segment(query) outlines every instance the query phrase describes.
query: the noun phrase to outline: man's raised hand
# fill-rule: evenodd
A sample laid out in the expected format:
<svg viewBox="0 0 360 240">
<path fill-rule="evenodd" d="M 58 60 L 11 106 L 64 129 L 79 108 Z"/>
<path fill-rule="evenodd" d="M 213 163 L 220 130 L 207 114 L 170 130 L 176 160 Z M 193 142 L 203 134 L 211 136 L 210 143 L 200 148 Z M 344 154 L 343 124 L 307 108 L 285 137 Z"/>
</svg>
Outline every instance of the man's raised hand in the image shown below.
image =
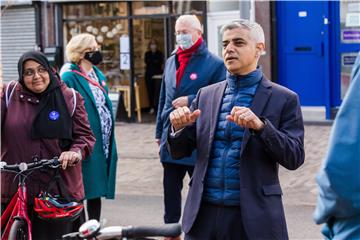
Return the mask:
<svg viewBox="0 0 360 240">
<path fill-rule="evenodd" d="M 247 128 L 253 129 L 257 131 L 261 131 L 264 127 L 264 123 L 251 111 L 251 109 L 244 107 L 234 106 L 230 114 L 230 115 L 225 116 L 228 121 L 232 121 L 236 124 L 242 127 Z"/>
<path fill-rule="evenodd" d="M 192 112 L 190 110 L 188 107 L 179 107 L 170 113 L 170 121 L 175 131 L 176 131 L 190 125 L 195 122 L 198 117 L 199 117 L 201 113 L 202 112 L 198 109 Z"/>
</svg>

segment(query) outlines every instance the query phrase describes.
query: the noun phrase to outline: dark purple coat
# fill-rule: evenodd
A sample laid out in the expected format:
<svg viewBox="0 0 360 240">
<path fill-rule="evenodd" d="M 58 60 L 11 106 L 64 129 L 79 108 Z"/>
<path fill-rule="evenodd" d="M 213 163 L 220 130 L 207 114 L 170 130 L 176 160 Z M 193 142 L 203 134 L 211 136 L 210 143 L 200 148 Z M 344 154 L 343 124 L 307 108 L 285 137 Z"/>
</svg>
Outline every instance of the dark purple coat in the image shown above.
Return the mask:
<svg viewBox="0 0 360 240">
<path fill-rule="evenodd" d="M 31 126 L 37 110 L 38 100 L 36 96 L 23 88 L 20 84 L 17 84 L 14 92 L 9 101 L 8 108 L 5 103 L 5 94 L 6 85 L 4 88 L 4 93 L 1 99 L 1 160 L 11 164 L 23 162 L 31 162 L 33 156 L 37 156 L 42 159 L 48 159 L 61 155 L 61 150 L 58 143 L 58 139 L 43 139 L 35 140 L 31 139 L 30 134 Z M 89 126 L 87 114 L 84 107 L 84 102 L 80 94 L 76 93 L 76 101 L 74 101 L 73 91 L 61 82 L 61 89 L 68 108 L 72 114 L 74 102 L 76 102 L 76 108 L 72 117 L 73 121 L 73 142 L 70 151 L 80 151 L 84 160 L 91 152 L 95 143 L 95 139 Z M 65 187 L 72 198 L 79 200 L 84 199 L 84 190 L 82 178 L 81 161 L 75 166 L 60 171 Z M 51 169 L 45 173 L 35 170 L 27 180 L 27 184 L 28 196 L 30 201 L 42 190 L 46 190 L 52 177 Z M 1 173 L 1 203 L 7 203 L 17 190 L 17 181 L 14 182 L 14 174 L 10 173 Z M 57 189 L 52 193 L 56 193 Z"/>
<path fill-rule="evenodd" d="M 242 220 L 249 239 L 288 239 L 285 217 L 282 202 L 282 192 L 278 176 L 278 170 L 279 164 L 288 169 L 295 170 L 304 163 L 304 147 L 303 143 L 304 129 L 299 100 L 295 93 L 264 78 L 259 85 L 250 108 L 258 116 L 263 118 L 267 125 L 259 135 L 250 133 L 249 129 L 245 129 L 240 155 L 240 204 Z M 186 128 L 175 138 L 168 137 L 168 148 L 174 158 L 182 158 L 191 154 L 194 147 L 199 151 L 183 215 L 183 229 L 186 233 L 190 231 L 196 219 L 201 204 L 204 187 L 204 179 L 207 169 L 215 132 L 219 110 L 226 85 L 225 81 L 200 89 L 193 103 L 192 108 L 201 110 L 201 114 L 194 125 Z"/>
</svg>

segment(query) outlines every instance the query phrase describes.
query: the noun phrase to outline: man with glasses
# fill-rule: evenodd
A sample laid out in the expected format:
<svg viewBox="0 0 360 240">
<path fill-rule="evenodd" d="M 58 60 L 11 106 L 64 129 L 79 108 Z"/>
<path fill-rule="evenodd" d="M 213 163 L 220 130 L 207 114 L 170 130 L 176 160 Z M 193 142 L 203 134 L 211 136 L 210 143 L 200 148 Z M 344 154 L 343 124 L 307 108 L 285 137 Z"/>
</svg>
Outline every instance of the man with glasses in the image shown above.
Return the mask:
<svg viewBox="0 0 360 240">
<path fill-rule="evenodd" d="M 222 60 L 209 52 L 202 38 L 202 27 L 199 21 L 195 15 L 183 15 L 178 18 L 175 26 L 177 47 L 166 62 L 164 72 L 159 101 L 156 128 L 156 140 L 160 148 L 160 159 L 162 163 L 164 171 L 163 181 L 165 210 L 164 219 L 165 223 L 175 223 L 179 221 L 181 214 L 181 192 L 183 184 L 183 179 L 186 174 L 192 175 L 194 162 L 197 152 L 193 152 L 191 156 L 178 160 L 174 160 L 170 155 L 166 147 L 166 136 L 170 125 L 169 118 L 169 112 L 180 107 L 189 106 L 200 88 L 221 81 L 225 79 L 226 71 Z"/>
</svg>

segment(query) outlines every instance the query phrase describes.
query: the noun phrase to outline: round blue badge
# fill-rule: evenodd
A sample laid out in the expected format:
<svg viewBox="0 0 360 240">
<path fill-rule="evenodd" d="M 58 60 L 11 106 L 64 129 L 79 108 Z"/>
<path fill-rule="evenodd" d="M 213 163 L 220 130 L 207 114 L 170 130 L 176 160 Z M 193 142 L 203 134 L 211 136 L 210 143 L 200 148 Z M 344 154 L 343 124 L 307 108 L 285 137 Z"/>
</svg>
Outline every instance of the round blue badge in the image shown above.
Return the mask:
<svg viewBox="0 0 360 240">
<path fill-rule="evenodd" d="M 54 121 L 58 120 L 60 115 L 59 112 L 55 111 L 51 111 L 49 114 L 49 119 L 53 121 Z"/>
</svg>

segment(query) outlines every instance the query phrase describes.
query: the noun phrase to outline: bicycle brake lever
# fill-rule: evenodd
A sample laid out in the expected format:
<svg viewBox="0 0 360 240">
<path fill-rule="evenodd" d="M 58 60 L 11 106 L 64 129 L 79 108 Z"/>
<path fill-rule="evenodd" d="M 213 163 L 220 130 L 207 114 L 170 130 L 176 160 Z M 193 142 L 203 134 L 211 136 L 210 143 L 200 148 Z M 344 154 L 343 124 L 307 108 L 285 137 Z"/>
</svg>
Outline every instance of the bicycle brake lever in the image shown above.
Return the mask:
<svg viewBox="0 0 360 240">
<path fill-rule="evenodd" d="M 69 233 L 67 234 L 62 236 L 62 240 L 75 240 L 80 239 L 79 237 L 79 233 L 77 232 L 71 232 L 73 233 Z"/>
<path fill-rule="evenodd" d="M 58 159 L 58 157 L 54 157 L 52 162 L 51 163 L 47 165 L 47 167 L 51 168 L 55 168 L 53 169 L 58 168 L 61 164 L 61 163 Z"/>
<path fill-rule="evenodd" d="M 60 162 L 56 162 L 56 164 L 48 165 L 49 168 L 53 168 L 54 169 L 58 168 L 61 164 Z"/>
</svg>

